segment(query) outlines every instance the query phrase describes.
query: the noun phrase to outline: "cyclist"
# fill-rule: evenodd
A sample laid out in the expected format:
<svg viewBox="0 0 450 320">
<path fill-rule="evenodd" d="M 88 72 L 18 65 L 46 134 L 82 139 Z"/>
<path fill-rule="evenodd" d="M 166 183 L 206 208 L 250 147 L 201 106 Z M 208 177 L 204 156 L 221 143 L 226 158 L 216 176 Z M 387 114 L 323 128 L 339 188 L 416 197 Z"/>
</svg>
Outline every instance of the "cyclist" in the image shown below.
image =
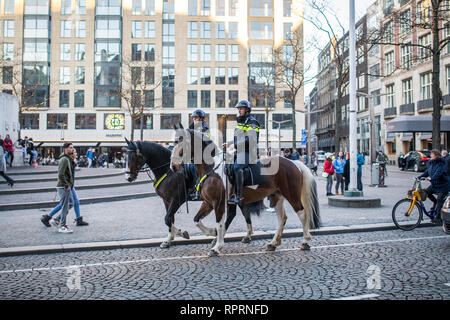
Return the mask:
<svg viewBox="0 0 450 320">
<path fill-rule="evenodd" d="M 427 178 L 432 184 L 426 189 L 428 197 L 434 204 L 432 209 L 436 209 L 438 214 L 435 222 L 440 224 L 441 220 L 440 213 L 447 194 L 450 190 L 450 177 L 447 172 L 446 167 L 446 163 L 441 154 L 439 150 L 431 150 L 431 159 L 428 164 L 427 169 L 418 179 Z M 434 196 L 434 193 L 438 195 L 437 200 Z"/>
</svg>

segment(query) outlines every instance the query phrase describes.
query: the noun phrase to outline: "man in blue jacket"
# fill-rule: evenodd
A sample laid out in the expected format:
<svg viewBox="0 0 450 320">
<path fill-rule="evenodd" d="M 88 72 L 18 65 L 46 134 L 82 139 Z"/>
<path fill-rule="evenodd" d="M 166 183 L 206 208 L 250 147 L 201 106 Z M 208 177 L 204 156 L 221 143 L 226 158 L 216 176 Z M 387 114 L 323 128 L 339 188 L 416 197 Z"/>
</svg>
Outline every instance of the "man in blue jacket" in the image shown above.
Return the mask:
<svg viewBox="0 0 450 320">
<path fill-rule="evenodd" d="M 431 150 L 431 159 L 428 163 L 427 170 L 418 178 L 426 178 L 432 183 L 427 189 L 428 198 L 434 203 L 433 209 L 434 207 L 438 213 L 436 220 L 436 222 L 441 222 L 440 215 L 441 210 L 445 199 L 448 192 L 450 192 L 450 177 L 447 172 L 446 167 L 446 162 L 442 157 L 440 151 L 436 150 Z M 434 193 L 438 195 L 437 200 L 434 196 Z"/>
<path fill-rule="evenodd" d="M 365 163 L 364 155 L 360 152 L 358 152 L 357 159 L 357 188 L 359 191 L 363 191 L 362 176 L 362 167 Z"/>
<path fill-rule="evenodd" d="M 340 152 L 338 158 L 337 156 L 333 162 L 334 169 L 336 174 L 337 183 L 336 184 L 336 195 L 338 195 L 339 186 L 341 186 L 341 194 L 344 195 L 344 181 L 343 177 L 344 169 L 346 163 L 346 159 L 344 157 L 344 153 Z"/>
</svg>

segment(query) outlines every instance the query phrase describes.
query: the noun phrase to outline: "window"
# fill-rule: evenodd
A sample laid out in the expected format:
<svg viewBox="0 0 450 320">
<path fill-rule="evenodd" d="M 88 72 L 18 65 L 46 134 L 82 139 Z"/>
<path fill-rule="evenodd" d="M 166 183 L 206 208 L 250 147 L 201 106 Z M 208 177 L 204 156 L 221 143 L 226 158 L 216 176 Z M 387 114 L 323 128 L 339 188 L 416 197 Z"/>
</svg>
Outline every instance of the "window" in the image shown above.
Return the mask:
<svg viewBox="0 0 450 320">
<path fill-rule="evenodd" d="M 228 69 L 228 84 L 232 85 L 233 84 L 238 84 L 238 71 L 239 69 L 235 67 L 231 67 L 229 68 Z"/>
<path fill-rule="evenodd" d="M 133 85 L 142 83 L 141 82 L 142 72 L 142 68 L 140 67 L 131 67 L 131 80 Z"/>
<path fill-rule="evenodd" d="M 71 8 L 71 0 L 61 0 L 61 14 L 64 15 L 70 14 L 72 13 Z"/>
<path fill-rule="evenodd" d="M 230 108 L 234 108 L 237 104 L 239 101 L 238 102 L 239 96 L 239 92 L 236 90 L 230 90 L 229 93 L 229 98 L 228 105 Z"/>
<path fill-rule="evenodd" d="M 188 56 L 187 60 L 190 61 L 197 61 L 198 59 L 198 45 L 196 44 L 188 44 Z"/>
<path fill-rule="evenodd" d="M 280 130 L 291 130 L 293 125 L 292 122 L 292 114 L 273 114 L 273 120 L 272 129 L 278 129 L 280 124 L 279 123 L 284 121 L 288 121 L 281 124 Z"/>
<path fill-rule="evenodd" d="M 62 108 L 68 108 L 69 106 L 69 95 L 70 91 L 68 90 L 59 90 L 59 107 Z"/>
<path fill-rule="evenodd" d="M 177 124 L 181 123 L 181 114 L 165 114 L 167 115 L 161 114 L 161 124 L 160 129 L 161 129 L 173 130 L 174 125 Z"/>
<path fill-rule="evenodd" d="M 216 44 L 215 51 L 215 60 L 221 62 L 227 61 L 226 60 L 226 45 L 224 44 Z"/>
<path fill-rule="evenodd" d="M 190 85 L 194 85 L 198 84 L 198 68 L 194 67 L 188 67 L 187 74 L 187 84 Z"/>
<path fill-rule="evenodd" d="M 76 14 L 82 15 L 86 14 L 86 0 L 76 0 L 77 2 L 76 10 Z"/>
<path fill-rule="evenodd" d="M 272 26 L 272 22 L 251 21 L 253 22 L 250 22 L 250 39 L 264 39 L 271 40 L 273 37 Z"/>
<path fill-rule="evenodd" d="M 215 35 L 216 39 L 225 39 L 226 37 L 225 26 L 225 22 L 216 22 L 215 27 Z"/>
<path fill-rule="evenodd" d="M 155 21 L 145 21 L 145 38 L 155 38 Z"/>
<path fill-rule="evenodd" d="M 174 46 L 163 46 L 163 66 L 164 64 L 169 65 L 174 65 L 175 63 L 175 50 Z"/>
<path fill-rule="evenodd" d="M 284 107 L 287 108 L 292 109 L 292 96 L 291 91 L 284 91 L 284 97 L 283 95 L 284 103 Z"/>
<path fill-rule="evenodd" d="M 257 17 L 268 17 L 272 16 L 272 0 L 251 0 L 249 1 L 250 11 L 250 16 Z"/>
<path fill-rule="evenodd" d="M 151 16 L 155 15 L 155 0 L 145 0 L 145 13 L 147 16 Z"/>
<path fill-rule="evenodd" d="M 61 23 L 61 30 L 60 37 L 64 38 L 65 37 L 70 38 L 71 36 L 71 21 L 67 20 L 62 20 Z"/>
<path fill-rule="evenodd" d="M 358 111 L 361 111 L 366 110 L 366 98 L 364 97 L 359 97 L 358 100 Z"/>
<path fill-rule="evenodd" d="M 4 37 L 14 37 L 14 20 L 5 20 L 4 23 Z"/>
<path fill-rule="evenodd" d="M 3 60 L 6 61 L 12 61 L 14 58 L 14 44 L 12 43 L 4 43 L 3 46 Z"/>
<path fill-rule="evenodd" d="M 374 82 L 374 81 L 378 80 L 378 79 L 380 75 L 380 64 L 378 63 L 375 65 L 371 66 L 369 71 L 370 75 L 369 80 L 370 82 Z"/>
<path fill-rule="evenodd" d="M 226 68 L 224 67 L 216 67 L 215 70 L 215 83 L 216 85 L 225 84 L 225 76 Z"/>
<path fill-rule="evenodd" d="M 385 54 L 385 74 L 387 75 L 391 75 L 394 71 L 394 51 L 388 52 L 390 53 Z"/>
<path fill-rule="evenodd" d="M 394 40 L 394 26 L 393 21 L 388 21 L 384 26 L 384 31 L 383 29 L 384 35 L 383 33 L 384 38 L 384 42 L 388 43 L 392 43 Z"/>
<path fill-rule="evenodd" d="M 381 103 L 381 90 L 377 89 L 379 90 L 372 91 L 371 94 L 372 98 L 372 102 L 374 107 L 380 105 Z"/>
<path fill-rule="evenodd" d="M 201 93 L 201 108 L 210 108 L 211 106 L 211 92 L 207 90 L 202 90 Z"/>
<path fill-rule="evenodd" d="M 216 6 L 215 15 L 218 16 L 225 16 L 225 0 L 216 0 Z"/>
<path fill-rule="evenodd" d="M 44 42 L 39 42 L 33 41 L 31 42 L 24 42 L 24 53 L 23 57 L 24 61 L 34 61 L 32 62 L 41 61 L 49 61 L 49 46 L 48 41 Z"/>
<path fill-rule="evenodd" d="M 96 24 L 95 37 L 98 39 L 120 39 L 121 37 L 120 19 L 106 18 L 96 19 Z"/>
<path fill-rule="evenodd" d="M 4 13 L 7 14 L 14 14 L 14 12 L 15 0 L 5 0 L 4 5 Z"/>
<path fill-rule="evenodd" d="M 284 45 L 283 48 L 283 58 L 284 62 L 292 62 L 294 61 L 294 57 L 293 46 L 291 45 Z"/>
<path fill-rule="evenodd" d="M 132 15 L 142 15 L 142 0 L 132 0 Z"/>
<path fill-rule="evenodd" d="M 211 5 L 210 4 L 210 0 L 200 0 L 201 4 L 200 13 L 200 15 L 205 16 L 209 16 L 210 14 Z"/>
<path fill-rule="evenodd" d="M 83 108 L 85 105 L 85 101 L 84 96 L 85 98 L 85 94 L 84 90 L 75 90 L 74 95 L 74 107 L 77 108 Z"/>
<path fill-rule="evenodd" d="M 48 1 L 46 0 L 28 0 L 26 1 L 25 2 L 25 8 L 24 13 L 27 14 L 34 14 L 32 15 L 40 14 L 47 15 L 49 14 L 49 10 Z"/>
<path fill-rule="evenodd" d="M 394 88 L 394 84 L 392 84 L 386 86 L 386 106 L 387 108 L 391 108 L 395 107 L 395 97 Z"/>
<path fill-rule="evenodd" d="M 197 108 L 197 91 L 193 90 L 188 90 L 187 100 L 188 108 Z"/>
<path fill-rule="evenodd" d="M 215 95 L 216 99 L 216 103 L 215 104 L 216 108 L 225 108 L 225 90 L 216 90 Z"/>
<path fill-rule="evenodd" d="M 238 22 L 229 22 L 229 26 L 228 35 L 229 39 L 237 39 L 238 37 Z"/>
<path fill-rule="evenodd" d="M 271 64 L 273 57 L 272 50 L 272 46 L 270 45 L 250 45 L 249 56 L 249 62 L 270 62 Z"/>
<path fill-rule="evenodd" d="M 283 36 L 284 40 L 291 40 L 292 38 L 292 23 L 285 23 L 283 24 L 284 30 Z"/>
<path fill-rule="evenodd" d="M 79 130 L 86 129 L 96 129 L 96 114 L 76 114 L 75 117 L 75 129 Z"/>
<path fill-rule="evenodd" d="M 155 45 L 153 44 L 145 44 L 145 53 L 144 60 L 147 61 L 154 61 L 155 59 Z"/>
<path fill-rule="evenodd" d="M 401 64 L 402 68 L 407 69 L 408 69 L 411 67 L 412 57 L 412 53 L 411 46 L 407 45 L 401 47 Z"/>
<path fill-rule="evenodd" d="M 424 100 L 431 99 L 432 97 L 432 73 L 430 72 L 423 74 L 420 76 L 421 86 L 421 99 Z"/>
<path fill-rule="evenodd" d="M 450 93 L 450 66 L 447 66 L 446 68 L 447 84 L 447 91 L 449 95 Z"/>
<path fill-rule="evenodd" d="M 70 67 L 60 67 L 60 83 L 61 85 L 70 84 Z"/>
<path fill-rule="evenodd" d="M 147 130 L 152 130 L 153 128 L 153 116 L 151 115 L 143 115 L 145 116 L 141 116 L 139 119 L 135 119 L 135 123 L 134 128 L 137 129 L 141 129 L 141 123 L 143 124 L 142 129 Z"/>
<path fill-rule="evenodd" d="M 291 17 L 292 15 L 292 0 L 283 0 L 283 16 L 286 17 Z"/>
<path fill-rule="evenodd" d="M 142 21 L 132 21 L 132 38 L 142 38 Z"/>
<path fill-rule="evenodd" d="M 100 0 L 96 2 L 96 15 L 116 15 L 116 16 L 121 14 L 121 5 L 119 0 Z"/>
<path fill-rule="evenodd" d="M 411 13 L 410 9 L 408 9 L 400 14 L 400 35 L 405 35 L 411 32 Z"/>
<path fill-rule="evenodd" d="M 60 44 L 60 60 L 63 61 L 70 61 L 71 59 L 71 46 L 70 44 L 66 44 L 62 43 L 64 44 Z"/>
<path fill-rule="evenodd" d="M 59 129 L 59 130 L 63 129 L 67 129 L 68 121 L 68 116 L 69 115 L 60 113 L 54 114 L 49 114 L 51 113 L 47 114 L 47 129 Z"/>
<path fill-rule="evenodd" d="M 365 87 L 365 75 L 362 75 L 358 77 L 358 89 L 361 89 Z"/>
<path fill-rule="evenodd" d="M 13 82 L 13 67 L 3 67 L 2 70 L 2 83 L 5 84 L 12 84 Z"/>
<path fill-rule="evenodd" d="M 239 1 L 240 0 L 228 0 L 229 2 L 229 16 L 236 16 L 238 11 Z"/>
<path fill-rule="evenodd" d="M 44 18 L 30 17 L 25 17 L 24 20 L 24 38 L 48 38 L 49 36 L 49 20 Z"/>
<path fill-rule="evenodd" d="M 145 67 L 144 71 L 145 83 L 145 84 L 149 85 L 153 85 L 154 83 L 155 76 L 154 67 Z"/>
<path fill-rule="evenodd" d="M 196 16 L 198 15 L 198 11 L 197 0 L 189 0 L 188 5 L 188 15 L 191 16 Z"/>
<path fill-rule="evenodd" d="M 201 30 L 200 38 L 201 37 L 203 39 L 210 39 L 211 37 L 211 23 L 209 22 L 200 22 Z"/>
<path fill-rule="evenodd" d="M 75 60 L 78 61 L 84 61 L 85 59 L 85 44 L 75 44 Z"/>
<path fill-rule="evenodd" d="M 402 83 L 402 104 L 409 104 L 413 103 L 413 95 L 412 78 L 408 78 L 410 79 L 403 80 Z"/>
<path fill-rule="evenodd" d="M 207 62 L 211 61 L 211 45 L 207 44 L 204 44 L 200 45 L 200 55 L 201 53 L 200 60 L 203 62 Z"/>
<path fill-rule="evenodd" d="M 207 85 L 211 84 L 211 72 L 209 67 L 203 67 L 199 70 L 201 70 L 201 84 L 203 85 Z"/>
<path fill-rule="evenodd" d="M 79 66 L 75 67 L 75 84 L 85 84 L 85 67 L 83 66 Z"/>
<path fill-rule="evenodd" d="M 198 38 L 198 22 L 188 22 L 188 38 L 190 39 L 194 39 Z"/>
<path fill-rule="evenodd" d="M 147 108 L 154 108 L 154 90 L 144 90 L 144 107 Z"/>
<path fill-rule="evenodd" d="M 175 40 L 175 34 L 174 23 L 163 23 L 163 42 L 174 42 Z"/>
<path fill-rule="evenodd" d="M 142 45 L 140 44 L 132 44 L 132 61 L 141 61 L 142 59 Z"/>
<path fill-rule="evenodd" d="M 86 21 L 76 21 L 76 35 L 74 35 L 78 38 L 82 38 L 86 37 Z"/>
<path fill-rule="evenodd" d="M 427 33 L 429 34 L 422 36 L 418 38 L 418 44 L 424 46 L 431 48 L 431 33 Z M 429 51 L 428 49 L 421 47 L 419 47 L 419 52 L 418 54 L 420 59 L 425 59 L 430 57 L 431 55 L 430 49 Z"/>
<path fill-rule="evenodd" d="M 230 45 L 228 46 L 229 50 L 229 61 L 232 62 L 238 62 L 239 60 L 239 45 Z"/>
<path fill-rule="evenodd" d="M 26 114 L 22 113 L 20 117 L 20 121 L 21 129 L 36 130 L 40 129 L 39 128 L 39 114 Z"/>
</svg>

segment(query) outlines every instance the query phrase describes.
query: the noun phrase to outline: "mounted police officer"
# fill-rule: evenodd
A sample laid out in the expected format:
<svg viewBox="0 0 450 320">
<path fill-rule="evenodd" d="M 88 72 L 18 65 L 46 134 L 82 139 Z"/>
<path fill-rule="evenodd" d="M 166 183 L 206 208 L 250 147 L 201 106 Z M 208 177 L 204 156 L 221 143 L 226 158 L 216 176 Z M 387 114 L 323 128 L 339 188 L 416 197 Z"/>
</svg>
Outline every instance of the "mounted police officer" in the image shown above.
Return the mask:
<svg viewBox="0 0 450 320">
<path fill-rule="evenodd" d="M 230 204 L 240 205 L 243 199 L 242 194 L 244 179 L 244 175 L 243 170 L 251 165 L 256 165 L 258 156 L 258 148 L 260 125 L 256 119 L 251 114 L 252 104 L 246 100 L 242 100 L 234 107 L 238 109 L 237 126 L 234 133 L 234 142 L 235 152 L 233 169 L 235 178 L 235 196 L 229 200 Z"/>
<path fill-rule="evenodd" d="M 193 121 L 188 129 L 191 129 L 203 133 L 210 139 L 210 133 L 209 128 L 205 121 L 205 112 L 200 109 L 193 111 L 192 117 Z M 192 201 L 200 200 L 200 196 L 195 186 L 196 186 L 198 178 L 197 172 L 194 163 L 189 164 L 187 169 L 192 173 L 194 181 L 196 181 L 194 188 L 189 190 L 189 196 Z"/>
</svg>

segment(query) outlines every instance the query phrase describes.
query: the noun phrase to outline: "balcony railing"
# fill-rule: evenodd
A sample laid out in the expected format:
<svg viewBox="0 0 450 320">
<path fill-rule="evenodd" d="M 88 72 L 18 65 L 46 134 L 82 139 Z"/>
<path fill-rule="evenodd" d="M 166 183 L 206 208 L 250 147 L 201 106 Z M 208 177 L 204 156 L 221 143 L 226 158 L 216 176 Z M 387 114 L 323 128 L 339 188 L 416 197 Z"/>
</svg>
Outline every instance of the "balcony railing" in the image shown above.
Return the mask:
<svg viewBox="0 0 450 320">
<path fill-rule="evenodd" d="M 397 108 L 395 107 L 390 107 L 392 108 L 388 108 L 384 109 L 384 116 L 385 118 L 394 117 L 397 115 Z"/>
<path fill-rule="evenodd" d="M 411 104 L 405 104 L 400 106 L 400 114 L 414 114 L 415 112 L 415 104 L 413 103 L 409 103 Z"/>
<path fill-rule="evenodd" d="M 432 99 L 428 99 L 426 100 L 422 100 L 418 102 L 418 112 L 426 112 L 432 110 L 433 106 L 433 101 Z"/>
</svg>

